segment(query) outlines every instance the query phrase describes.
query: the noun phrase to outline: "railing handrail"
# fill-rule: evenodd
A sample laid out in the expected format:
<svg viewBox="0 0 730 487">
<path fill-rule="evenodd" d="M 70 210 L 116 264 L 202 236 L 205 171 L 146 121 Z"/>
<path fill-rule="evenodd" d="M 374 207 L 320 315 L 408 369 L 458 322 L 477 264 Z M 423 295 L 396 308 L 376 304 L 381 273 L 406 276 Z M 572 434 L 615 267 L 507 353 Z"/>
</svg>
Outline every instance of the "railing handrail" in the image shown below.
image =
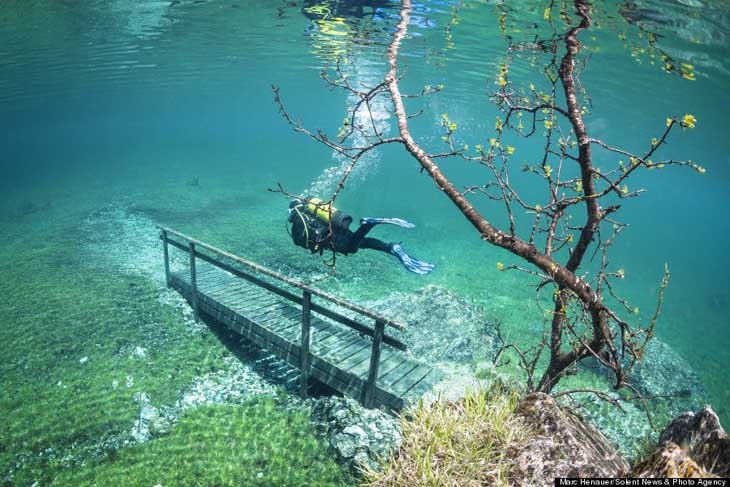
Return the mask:
<svg viewBox="0 0 730 487">
<path fill-rule="evenodd" d="M 203 248 L 270 277 L 329 301 L 337 305 L 359 314 L 383 323 L 398 330 L 405 330 L 407 325 L 397 320 L 391 319 L 353 303 L 279 273 L 261 265 L 247 260 L 239 256 L 223 250 L 165 226 L 158 225 L 159 229 L 169 235 L 176 236 L 185 240 L 189 243 L 193 243 L 196 247 Z"/>
</svg>

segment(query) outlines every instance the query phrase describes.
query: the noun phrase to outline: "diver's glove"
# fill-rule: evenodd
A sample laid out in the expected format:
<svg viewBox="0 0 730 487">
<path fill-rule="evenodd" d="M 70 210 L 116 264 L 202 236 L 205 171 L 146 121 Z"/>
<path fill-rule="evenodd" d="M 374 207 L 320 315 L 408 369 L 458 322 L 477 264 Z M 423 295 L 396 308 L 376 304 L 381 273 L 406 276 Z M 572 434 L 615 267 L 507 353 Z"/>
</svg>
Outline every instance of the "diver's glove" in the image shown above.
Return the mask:
<svg viewBox="0 0 730 487">
<path fill-rule="evenodd" d="M 435 265 L 413 258 L 404 251 L 400 244 L 395 243 L 390 246 L 390 253 L 398 258 L 405 268 L 411 272 L 422 275 L 428 274 L 435 269 Z"/>
<path fill-rule="evenodd" d="M 366 224 L 391 224 L 399 226 L 403 228 L 411 229 L 416 227 L 415 225 L 405 220 L 398 218 L 382 218 L 364 217 L 366 218 L 361 218 L 360 223 L 361 225 Z"/>
</svg>

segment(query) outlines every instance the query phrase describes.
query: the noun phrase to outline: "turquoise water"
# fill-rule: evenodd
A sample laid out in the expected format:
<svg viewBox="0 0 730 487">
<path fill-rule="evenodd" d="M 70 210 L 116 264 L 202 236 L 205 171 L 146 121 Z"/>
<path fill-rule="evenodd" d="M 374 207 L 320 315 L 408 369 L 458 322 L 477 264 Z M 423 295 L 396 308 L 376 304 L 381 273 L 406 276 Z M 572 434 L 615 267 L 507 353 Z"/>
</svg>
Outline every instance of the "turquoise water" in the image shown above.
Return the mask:
<svg viewBox="0 0 730 487">
<path fill-rule="evenodd" d="M 71 322 L 64 309 L 106 316 L 94 329 L 115 330 L 121 325 L 93 296 L 126 280 L 160 285 L 161 259 L 153 237 L 132 224 L 140 220 L 165 224 L 282 271 L 307 279 L 327 273 L 320 259 L 292 246 L 284 228 L 287 200 L 265 190 L 280 183 L 293 192 L 333 192 L 341 162 L 326 148 L 292 131 L 277 112 L 270 85 L 278 85 L 288 110 L 307 126 L 336 134 L 351 98 L 324 85 L 318 73 L 340 56 L 350 77 L 367 86 L 378 82 L 386 72 L 385 53 L 398 8 L 391 2 L 201 1 L 5 1 L 0 12 L 0 125 L 0 192 L 2 295 L 3 308 L 12 310 L 2 322 L 8 345 L 3 380 L 11 389 L 19 383 L 26 354 L 63 348 L 79 336 L 61 331 Z M 662 156 L 695 161 L 708 170 L 704 177 L 689 169 L 669 168 L 641 174 L 630 184 L 649 190 L 639 198 L 624 201 L 619 218 L 630 225 L 613 247 L 610 261 L 627 272 L 620 289 L 645 323 L 651 318 L 665 261 L 672 273 L 656 335 L 688 362 L 707 391 L 707 399 L 727 423 L 730 418 L 728 298 L 728 266 L 730 147 L 726 107 L 730 106 L 729 5 L 726 0 L 633 1 L 604 3 L 597 27 L 582 37 L 590 58 L 581 79 L 593 102 L 587 125 L 592 136 L 637 152 L 663 130 L 666 116 L 695 115 L 698 127 L 673 133 Z M 377 300 L 394 291 L 415 291 L 428 284 L 440 285 L 483 306 L 487 317 L 501 321 L 517 343 L 535 341 L 534 324 L 542 321 L 527 275 L 496 272 L 496 262 L 513 263 L 508 254 L 486 244 L 402 149 L 388 148 L 363 159 L 337 203 L 353 216 L 400 216 L 416 223 L 416 230 L 378 229 L 377 237 L 401 241 L 415 256 L 437 263 L 438 271 L 424 278 L 406 273 L 391 257 L 364 253 L 338 260 L 337 274 L 321 285 L 357 301 Z M 493 136 L 496 110 L 488 98 L 506 49 L 497 18 L 502 2 L 472 1 L 419 3 L 403 49 L 404 89 L 417 92 L 425 85 L 444 84 L 444 91 L 417 104 L 425 113 L 413 122 L 413 135 L 429 149 L 441 149 L 439 124 L 442 112 L 458 123 L 457 141 L 474 146 Z M 636 25 L 659 32 L 658 46 L 679 61 L 693 65 L 694 81 L 663 72 Z M 509 8 L 512 33 L 530 39 L 532 25 L 541 20 L 544 8 L 537 2 L 522 2 Z M 485 171 L 451 160 L 443 169 L 459 186 L 488 180 Z M 520 163 L 538 157 L 540 142 L 514 141 Z M 523 62 L 510 75 L 515 83 L 542 82 Z M 504 223 L 500 208 L 476 197 L 473 201 L 500 225 Z M 375 106 L 381 127 L 395 127 L 386 106 Z M 616 167 L 616 156 L 598 153 L 595 160 L 604 168 Z M 64 297 L 64 287 L 73 284 L 89 298 Z M 23 338 L 58 329 L 54 340 Z M 55 378 L 37 386 L 39 395 L 49 394 Z M 526 193 L 537 191 L 537 183 L 523 177 Z M 634 24 L 627 24 L 619 12 L 627 12 Z"/>
</svg>

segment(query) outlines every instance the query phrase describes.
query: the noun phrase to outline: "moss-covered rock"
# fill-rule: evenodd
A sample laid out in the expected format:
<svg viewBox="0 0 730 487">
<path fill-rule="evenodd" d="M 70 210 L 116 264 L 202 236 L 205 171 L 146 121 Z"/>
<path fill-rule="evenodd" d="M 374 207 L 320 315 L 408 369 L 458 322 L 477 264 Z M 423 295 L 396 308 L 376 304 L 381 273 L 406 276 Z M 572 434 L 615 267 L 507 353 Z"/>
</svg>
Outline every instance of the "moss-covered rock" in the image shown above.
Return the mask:
<svg viewBox="0 0 730 487">
<path fill-rule="evenodd" d="M 702 410 L 695 412 L 687 412 L 674 419 L 661 434 L 659 440 L 659 448 L 671 443 L 679 445 L 698 464 L 708 471 L 721 477 L 730 477 L 730 439 L 723 428 L 718 417 L 710 406 L 705 406 Z"/>
<path fill-rule="evenodd" d="M 629 470 L 629 466 L 603 434 L 583 421 L 579 416 L 560 407 L 552 397 L 541 393 L 534 393 L 525 397 L 518 406 L 516 414 L 524 423 L 530 432 L 529 439 L 517 446 L 511 454 L 514 463 L 510 473 L 510 482 L 519 485 L 541 485 L 547 479 L 551 480 L 556 477 L 613 477 L 620 476 Z"/>
<path fill-rule="evenodd" d="M 339 397 L 327 397 L 316 400 L 312 408 L 312 421 L 327 440 L 338 461 L 354 474 L 364 468 L 378 468 L 378 461 L 398 449 L 401 443 L 401 430 L 397 419 L 379 410 L 366 409 L 352 399 Z"/>
<path fill-rule="evenodd" d="M 674 443 L 669 442 L 655 452 L 636 464 L 632 470 L 631 477 L 646 478 L 704 478 L 713 476 L 707 472 L 691 458 L 684 450 Z"/>
</svg>

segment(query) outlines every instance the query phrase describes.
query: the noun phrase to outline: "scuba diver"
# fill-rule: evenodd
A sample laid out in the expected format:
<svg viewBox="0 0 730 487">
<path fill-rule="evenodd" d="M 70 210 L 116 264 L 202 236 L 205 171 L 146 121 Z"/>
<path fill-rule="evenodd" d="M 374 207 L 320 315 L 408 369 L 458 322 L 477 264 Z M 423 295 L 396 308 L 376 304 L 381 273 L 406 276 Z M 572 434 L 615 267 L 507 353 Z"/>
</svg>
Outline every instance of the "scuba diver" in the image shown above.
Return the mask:
<svg viewBox="0 0 730 487">
<path fill-rule="evenodd" d="M 322 254 L 325 250 L 330 249 L 337 253 L 345 255 L 356 253 L 360 249 L 371 249 L 391 254 L 397 258 L 408 271 L 422 275 L 428 274 L 435 269 L 434 265 L 414 258 L 407 254 L 399 243 L 387 243 L 378 239 L 367 237 L 368 232 L 378 224 L 390 224 L 409 229 L 416 227 L 411 223 L 398 218 L 361 218 L 359 227 L 355 232 L 348 230 L 353 218 L 316 198 L 293 199 L 289 207 L 289 216 L 288 220 L 292 225 L 290 234 L 295 245 L 308 249 L 312 253 L 318 252 Z"/>
</svg>

